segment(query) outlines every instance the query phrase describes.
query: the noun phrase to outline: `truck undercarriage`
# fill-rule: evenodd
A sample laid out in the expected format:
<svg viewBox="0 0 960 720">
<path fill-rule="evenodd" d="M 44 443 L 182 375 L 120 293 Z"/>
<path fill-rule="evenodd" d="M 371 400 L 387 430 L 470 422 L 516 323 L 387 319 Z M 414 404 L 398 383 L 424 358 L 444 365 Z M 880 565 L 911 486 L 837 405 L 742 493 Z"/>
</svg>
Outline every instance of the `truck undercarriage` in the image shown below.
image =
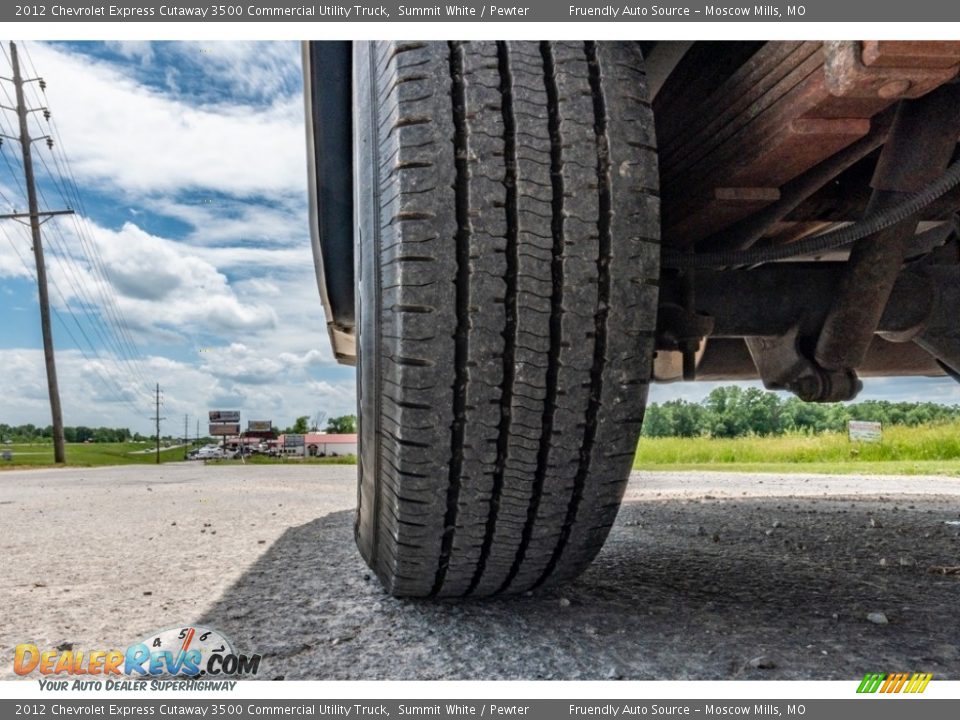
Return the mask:
<svg viewBox="0 0 960 720">
<path fill-rule="evenodd" d="M 796 42 L 792 43 L 696 43 L 685 52 L 654 99 L 661 175 L 663 243 L 678 266 L 681 253 L 700 255 L 699 264 L 729 271 L 698 277 L 698 270 L 665 272 L 660 348 L 687 355 L 686 368 L 668 355 L 658 363 L 659 379 L 761 377 L 768 388 L 791 390 L 807 401 L 850 400 L 860 388 L 856 375 L 955 374 L 960 362 L 950 323 L 957 310 L 956 189 L 949 190 L 885 230 L 825 251 L 802 252 L 803 241 L 843 224 L 856 224 L 911 197 L 941 177 L 953 158 L 960 131 L 960 90 L 955 83 L 960 47 L 956 42 Z M 724 257 L 717 251 L 739 251 L 743 256 Z"/>
</svg>

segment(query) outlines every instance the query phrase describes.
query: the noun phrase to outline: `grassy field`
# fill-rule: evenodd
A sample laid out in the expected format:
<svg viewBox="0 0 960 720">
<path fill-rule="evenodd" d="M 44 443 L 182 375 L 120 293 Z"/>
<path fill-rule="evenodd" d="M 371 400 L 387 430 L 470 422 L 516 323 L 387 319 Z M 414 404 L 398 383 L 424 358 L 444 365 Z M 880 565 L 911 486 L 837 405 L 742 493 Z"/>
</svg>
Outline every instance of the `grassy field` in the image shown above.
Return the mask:
<svg viewBox="0 0 960 720">
<path fill-rule="evenodd" d="M 894 426 L 885 429 L 882 444 L 850 443 L 845 434 L 831 433 L 816 435 L 793 434 L 775 437 L 749 437 L 733 439 L 705 438 L 642 438 L 634 462 L 635 469 L 687 471 L 708 470 L 787 473 L 794 472 L 841 474 L 934 474 L 960 477 L 960 423 L 913 427 Z M 67 457 L 69 465 L 82 466 L 155 463 L 155 456 L 143 443 L 68 444 Z M 52 446 L 43 444 L 19 444 L 0 447 L 0 451 L 9 450 L 13 453 L 13 461 L 0 460 L 0 470 L 13 467 L 48 466 L 53 464 Z M 356 457 L 286 459 L 254 456 L 246 459 L 246 463 L 354 464 Z M 183 448 L 173 448 L 161 452 L 162 462 L 183 460 Z M 241 460 L 223 460 L 210 462 L 239 464 Z"/>
<path fill-rule="evenodd" d="M 152 464 L 156 462 L 155 450 L 146 443 L 124 443 L 68 444 L 66 448 L 67 465 L 85 467 L 130 464 Z M 0 452 L 11 451 L 13 458 L 10 462 L 0 459 L 0 472 L 4 469 L 49 466 L 54 465 L 52 444 L 0 444 Z M 256 455 L 245 459 L 245 463 L 262 464 L 303 463 L 308 464 L 356 464 L 356 457 L 351 455 L 336 457 L 289 459 Z M 184 448 L 161 449 L 161 462 L 184 461 Z M 238 460 L 211 460 L 206 462 L 221 464 L 242 464 Z"/>
<path fill-rule="evenodd" d="M 716 470 L 739 471 L 889 474 L 934 474 L 960 476 L 960 422 L 938 425 L 914 427 L 894 426 L 884 429 L 882 443 L 850 443 L 845 434 L 831 433 L 816 435 L 793 434 L 775 437 L 748 437 L 732 439 L 710 438 L 642 438 L 634 462 L 635 469 L 680 470 Z"/>
<path fill-rule="evenodd" d="M 156 462 L 156 455 L 147 443 L 109 443 L 67 444 L 66 448 L 67 464 L 73 466 L 92 466 L 134 464 L 150 464 Z M 49 466 L 54 464 L 52 444 L 11 444 L 0 446 L 0 453 L 7 451 L 12 453 L 12 461 L 0 460 L 0 469 Z M 161 449 L 161 462 L 184 460 L 183 448 Z"/>
</svg>

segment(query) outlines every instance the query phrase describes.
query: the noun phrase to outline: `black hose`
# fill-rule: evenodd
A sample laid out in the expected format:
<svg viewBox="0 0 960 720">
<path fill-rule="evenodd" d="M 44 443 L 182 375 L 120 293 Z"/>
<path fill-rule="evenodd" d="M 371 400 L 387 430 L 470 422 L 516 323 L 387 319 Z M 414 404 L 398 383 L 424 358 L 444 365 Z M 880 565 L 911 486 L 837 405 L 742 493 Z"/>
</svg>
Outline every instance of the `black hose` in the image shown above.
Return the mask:
<svg viewBox="0 0 960 720">
<path fill-rule="evenodd" d="M 671 248 L 664 248 L 661 262 L 664 267 L 681 269 L 692 268 L 718 268 L 746 266 L 782 260 L 805 255 L 815 254 L 842 247 L 875 234 L 912 217 L 960 184 L 960 161 L 956 161 L 938 178 L 927 185 L 924 189 L 898 204 L 876 213 L 859 222 L 783 246 L 756 248 L 740 251 L 721 251 L 697 254 L 683 253 Z"/>
</svg>

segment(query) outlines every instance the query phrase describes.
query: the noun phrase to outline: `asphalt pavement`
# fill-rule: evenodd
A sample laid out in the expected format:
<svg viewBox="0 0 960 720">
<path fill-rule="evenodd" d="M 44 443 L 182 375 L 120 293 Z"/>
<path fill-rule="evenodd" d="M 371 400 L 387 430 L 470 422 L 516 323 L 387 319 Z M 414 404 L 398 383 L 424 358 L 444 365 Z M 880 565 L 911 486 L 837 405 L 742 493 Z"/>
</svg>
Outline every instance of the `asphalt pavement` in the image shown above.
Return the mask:
<svg viewBox="0 0 960 720">
<path fill-rule="evenodd" d="M 602 553 L 576 582 L 524 596 L 490 601 L 439 602 L 400 600 L 387 596 L 360 559 L 352 541 L 355 467 L 327 465 L 176 465 L 0 471 L 0 658 L 0 677 L 12 678 L 13 647 L 31 641 L 42 647 L 123 648 L 156 630 L 198 623 L 221 630 L 243 652 L 262 654 L 261 679 L 853 679 L 867 672 L 927 671 L 939 678 L 960 679 L 960 624 L 955 619 L 960 583 L 960 479 L 704 473 L 634 473 L 621 514 Z"/>
</svg>

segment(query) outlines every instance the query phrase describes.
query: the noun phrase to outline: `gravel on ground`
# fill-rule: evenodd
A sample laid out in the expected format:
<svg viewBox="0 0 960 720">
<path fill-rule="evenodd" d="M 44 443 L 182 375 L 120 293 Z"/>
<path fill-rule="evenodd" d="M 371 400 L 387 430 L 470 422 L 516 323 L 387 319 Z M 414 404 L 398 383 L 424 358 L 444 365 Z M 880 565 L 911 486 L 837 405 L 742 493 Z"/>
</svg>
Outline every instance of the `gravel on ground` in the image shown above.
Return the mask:
<svg viewBox="0 0 960 720">
<path fill-rule="evenodd" d="M 514 598 L 437 602 L 396 599 L 386 595 L 361 560 L 353 544 L 354 467 L 348 466 L 171 464 L 156 466 L 19 470 L 0 472 L 0 678 L 12 678 L 13 649 L 19 643 L 93 649 L 123 648 L 160 629 L 198 623 L 221 630 L 241 652 L 263 654 L 262 679 L 853 679 L 867 672 L 927 671 L 939 678 L 960 679 L 960 626 L 955 617 L 960 581 L 960 480 L 940 477 L 878 477 L 634 472 L 620 516 L 602 553 L 576 582 Z"/>
</svg>

